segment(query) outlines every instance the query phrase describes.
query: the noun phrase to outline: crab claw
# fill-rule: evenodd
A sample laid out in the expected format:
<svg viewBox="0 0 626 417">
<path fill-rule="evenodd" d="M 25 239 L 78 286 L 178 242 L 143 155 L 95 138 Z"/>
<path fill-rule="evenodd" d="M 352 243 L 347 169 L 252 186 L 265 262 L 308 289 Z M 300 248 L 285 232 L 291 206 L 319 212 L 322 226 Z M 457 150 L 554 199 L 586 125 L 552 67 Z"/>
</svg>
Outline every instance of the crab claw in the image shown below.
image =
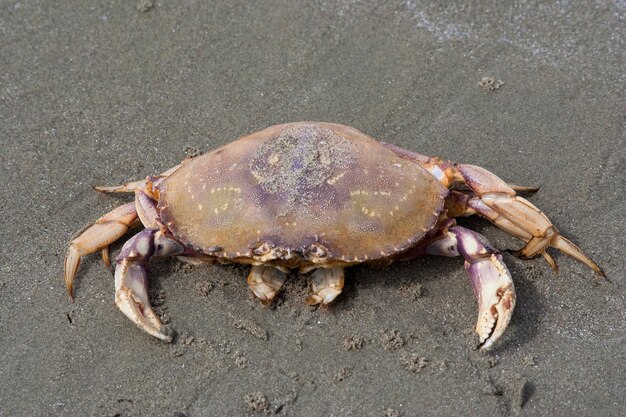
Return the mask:
<svg viewBox="0 0 626 417">
<path fill-rule="evenodd" d="M 141 329 L 153 336 L 164 341 L 171 342 L 173 338 L 167 328 L 163 325 L 151 307 L 148 295 L 149 282 L 148 263 L 153 256 L 166 256 L 179 255 L 183 253 L 183 247 L 176 241 L 163 235 L 160 231 L 152 229 L 145 229 L 136 235 L 125 244 L 116 260 L 115 279 L 115 301 L 118 308 L 133 322 Z"/>
<path fill-rule="evenodd" d="M 149 334 L 160 339 L 168 342 L 172 342 L 172 337 L 167 330 L 151 307 L 148 296 L 148 284 L 149 280 L 147 270 L 144 265 L 133 265 L 132 261 L 124 260 L 116 267 L 115 280 L 116 291 L 115 294 L 115 301 L 118 308 L 132 321 L 140 328 Z"/>
<path fill-rule="evenodd" d="M 476 332 L 479 338 L 479 345 L 481 350 L 487 350 L 499 339 L 506 329 L 510 321 L 515 305 L 516 298 L 514 286 L 509 272 L 502 260 L 501 254 L 492 254 L 488 257 L 474 262 L 466 262 L 465 267 L 469 274 L 479 306 L 478 319 L 476 325 Z"/>
<path fill-rule="evenodd" d="M 510 321 L 515 305 L 516 298 L 514 285 L 509 271 L 503 261 L 502 255 L 487 241 L 485 237 L 477 233 L 459 226 L 451 227 L 449 233 L 443 243 L 433 248 L 450 247 L 456 248 L 454 252 L 462 255 L 465 260 L 465 268 L 469 275 L 479 308 L 476 330 L 479 340 L 479 346 L 481 350 L 487 350 L 502 336 Z"/>
</svg>

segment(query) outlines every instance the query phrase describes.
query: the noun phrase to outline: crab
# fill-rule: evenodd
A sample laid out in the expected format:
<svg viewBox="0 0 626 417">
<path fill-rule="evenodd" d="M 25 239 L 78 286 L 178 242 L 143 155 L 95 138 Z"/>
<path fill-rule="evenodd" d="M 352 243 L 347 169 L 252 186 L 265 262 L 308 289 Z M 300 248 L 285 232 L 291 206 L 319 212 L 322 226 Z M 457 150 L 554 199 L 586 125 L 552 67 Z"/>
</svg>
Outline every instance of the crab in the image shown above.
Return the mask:
<svg viewBox="0 0 626 417">
<path fill-rule="evenodd" d="M 164 341 L 172 341 L 172 331 L 163 324 L 150 306 L 148 262 L 154 257 L 175 256 L 192 263 L 235 263 L 252 265 L 246 283 L 264 305 L 273 301 L 291 270 L 312 274 L 307 304 L 327 306 L 343 292 L 345 268 L 362 263 L 390 263 L 423 255 L 462 256 L 478 303 L 477 336 L 479 349 L 488 350 L 501 337 L 509 323 L 517 300 L 514 285 L 501 253 L 480 234 L 456 224 L 455 217 L 479 215 L 526 243 L 516 254 L 523 259 L 541 255 L 556 272 L 558 266 L 546 249 L 553 247 L 586 264 L 602 277 L 604 272 L 574 244 L 564 237 L 540 210 L 515 192 L 533 192 L 538 189 L 508 184 L 484 168 L 429 157 L 376 140 L 349 126 L 320 122 L 302 122 L 277 125 L 246 136 L 201 156 L 190 158 L 159 175 L 117 186 L 93 187 L 105 193 L 134 192 L 134 202 L 121 205 L 98 219 L 71 241 L 65 260 L 65 283 L 73 300 L 73 282 L 82 256 L 101 250 L 105 263 L 110 267 L 109 246 L 138 225 L 145 228 L 125 243 L 115 261 L 115 303 L 120 310 L 143 331 Z"/>
</svg>

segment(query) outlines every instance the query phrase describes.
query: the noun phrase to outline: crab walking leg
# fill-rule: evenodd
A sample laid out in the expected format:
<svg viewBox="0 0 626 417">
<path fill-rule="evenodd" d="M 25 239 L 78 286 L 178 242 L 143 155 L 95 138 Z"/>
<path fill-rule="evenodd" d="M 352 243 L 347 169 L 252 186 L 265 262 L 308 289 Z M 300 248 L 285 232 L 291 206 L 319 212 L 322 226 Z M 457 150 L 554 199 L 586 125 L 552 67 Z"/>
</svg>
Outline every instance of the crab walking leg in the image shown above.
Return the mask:
<svg viewBox="0 0 626 417">
<path fill-rule="evenodd" d="M 258 265 L 252 266 L 252 267 L 247 279 L 248 286 L 258 299 L 259 298 L 263 304 L 269 304 L 277 294 L 286 280 L 287 275 L 284 273 L 273 267 Z"/>
<path fill-rule="evenodd" d="M 104 249 L 124 235 L 129 229 L 140 224 L 135 206 L 135 203 L 129 203 L 118 207 L 96 220 L 96 222 L 85 229 L 71 242 L 66 255 L 64 265 L 65 282 L 71 298 L 73 298 L 73 281 L 80 263 L 81 257 L 99 250 Z"/>
<path fill-rule="evenodd" d="M 174 240 L 164 235 L 160 230 L 146 229 L 136 235 L 125 244 L 116 260 L 115 281 L 115 302 L 120 310 L 141 329 L 153 336 L 168 342 L 172 340 L 171 336 L 165 330 L 159 319 L 151 308 L 148 296 L 149 281 L 148 264 L 152 257 L 180 255 L 184 253 L 184 247 Z"/>
<path fill-rule="evenodd" d="M 487 350 L 498 340 L 507 328 L 515 306 L 516 295 L 514 285 L 510 274 L 500 254 L 482 235 L 459 226 L 455 226 L 449 229 L 440 240 L 434 242 L 426 248 L 426 253 L 445 256 L 456 256 L 461 255 L 465 260 L 465 268 L 469 275 L 478 304 L 478 319 L 476 325 L 476 332 L 479 337 L 480 349 Z"/>
<path fill-rule="evenodd" d="M 445 206 L 447 213 L 450 217 L 464 217 L 478 214 L 487 219 L 506 232 L 527 242 L 533 238 L 532 234 L 521 228 L 511 221 L 487 205 L 481 198 L 474 195 L 452 190 L 446 200 Z M 544 250 L 543 254 L 549 256 Z"/>
<path fill-rule="evenodd" d="M 312 275 L 312 293 L 307 297 L 306 302 L 309 305 L 327 305 L 334 301 L 339 294 L 341 293 L 344 286 L 344 270 L 340 267 L 336 267 L 334 268 L 319 268 L 314 271 Z"/>
<path fill-rule="evenodd" d="M 128 182 L 119 185 L 109 186 L 94 186 L 93 188 L 97 191 L 105 193 L 133 193 L 139 190 L 150 192 L 153 186 L 160 181 L 173 173 L 178 169 L 186 162 L 187 162 L 193 158 L 187 158 L 181 163 L 156 176 L 148 176 L 146 179 Z"/>
<path fill-rule="evenodd" d="M 492 210 L 487 210 L 475 201 L 469 205 L 479 214 L 484 216 L 500 227 L 528 242 L 518 253 L 522 258 L 530 258 L 540 254 L 544 254 L 547 247 L 554 247 L 592 268 L 599 275 L 604 276 L 603 271 L 575 245 L 561 235 L 557 229 L 545 215 L 535 206 L 524 198 L 517 196 L 514 190 L 494 174 L 483 168 L 471 165 L 458 164 L 455 169 L 461 177 L 463 182 L 475 192 L 485 206 Z M 548 255 L 543 257 L 556 269 L 556 262 Z M 522 231 L 514 231 L 511 226 Z"/>
<path fill-rule="evenodd" d="M 487 205 L 483 200 L 478 197 L 474 197 L 467 200 L 467 213 L 477 214 L 487 219 L 504 231 L 525 241 L 528 242 L 533 238 L 532 234 L 521 228 L 511 221 Z M 541 254 L 555 272 L 558 272 L 558 266 L 556 262 L 548 252 L 545 250 L 541 252 Z"/>
<path fill-rule="evenodd" d="M 384 147 L 390 150 L 400 157 L 418 164 L 435 176 L 443 185 L 450 188 L 459 183 L 467 185 L 483 204 L 481 209 L 481 204 L 474 201 L 470 207 L 478 214 L 485 217 L 504 230 L 524 240 L 527 244 L 517 253 L 524 258 L 530 258 L 540 254 L 544 257 L 553 269 L 557 270 L 556 263 L 546 251 L 547 247 L 554 247 L 591 268 L 600 276 L 604 276 L 603 271 L 573 243 L 562 236 L 548 218 L 535 206 L 525 199 L 516 195 L 516 191 L 536 192 L 536 188 L 508 184 L 491 172 L 481 167 L 465 164 L 459 164 L 423 155 L 403 149 L 391 144 L 382 143 Z"/>
</svg>

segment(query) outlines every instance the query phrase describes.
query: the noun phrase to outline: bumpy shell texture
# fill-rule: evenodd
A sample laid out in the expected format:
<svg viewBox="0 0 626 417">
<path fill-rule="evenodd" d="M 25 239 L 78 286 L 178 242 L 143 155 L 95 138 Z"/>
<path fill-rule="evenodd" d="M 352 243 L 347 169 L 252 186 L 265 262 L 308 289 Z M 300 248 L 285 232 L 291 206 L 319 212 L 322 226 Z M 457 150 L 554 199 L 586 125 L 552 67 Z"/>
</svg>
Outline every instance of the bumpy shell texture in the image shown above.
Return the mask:
<svg viewBox="0 0 626 417">
<path fill-rule="evenodd" d="M 366 135 L 350 127 L 330 123 L 303 122 L 274 126 L 242 138 L 227 145 L 190 161 L 161 183 L 159 206 L 162 220 L 176 238 L 200 251 L 224 258 L 256 258 L 271 250 L 285 258 L 315 258 L 318 263 L 353 263 L 381 258 L 404 250 L 417 242 L 434 226 L 441 211 L 447 191 L 438 181 L 422 168 L 397 156 Z"/>
</svg>

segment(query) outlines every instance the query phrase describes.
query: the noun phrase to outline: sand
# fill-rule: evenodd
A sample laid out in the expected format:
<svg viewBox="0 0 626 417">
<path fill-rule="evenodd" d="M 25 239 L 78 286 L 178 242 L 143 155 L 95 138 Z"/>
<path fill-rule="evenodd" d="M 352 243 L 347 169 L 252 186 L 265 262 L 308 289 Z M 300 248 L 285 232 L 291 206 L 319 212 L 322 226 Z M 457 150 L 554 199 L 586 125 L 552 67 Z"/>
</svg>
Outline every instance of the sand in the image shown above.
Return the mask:
<svg viewBox="0 0 626 417">
<path fill-rule="evenodd" d="M 439 7 L 425 1 L 261 2 L 53 2 L 13 0 L 0 4 L 0 207 L 3 215 L 0 257 L 0 416 L 376 416 L 617 416 L 626 410 L 624 362 L 626 325 L 623 186 L 625 182 L 624 99 L 624 2 L 495 2 L 478 6 L 466 1 Z M 129 198 L 95 193 L 91 185 L 116 184 L 164 171 L 187 156 L 222 145 L 239 136 L 281 122 L 321 119 L 351 125 L 380 139 L 419 152 L 483 166 L 511 182 L 542 187 L 530 200 L 607 271 L 605 282 L 577 262 L 555 254 L 561 272 L 554 274 L 542 259 L 523 261 L 504 254 L 517 288 L 518 302 L 509 330 L 490 354 L 474 351 L 475 300 L 460 259 L 424 258 L 385 267 L 356 267 L 348 270 L 346 288 L 338 303 L 327 310 L 304 306 L 307 281 L 291 278 L 275 306 L 262 307 L 245 285 L 246 266 L 188 266 L 169 259 L 152 263 L 153 303 L 179 336 L 169 345 L 141 333 L 113 305 L 113 279 L 96 254 L 85 259 L 79 271 L 74 304 L 68 299 L 61 276 L 67 243 L 77 230 Z M 520 243 L 481 219 L 463 219 L 461 224 L 483 233 L 500 249 L 520 248 Z"/>
</svg>

